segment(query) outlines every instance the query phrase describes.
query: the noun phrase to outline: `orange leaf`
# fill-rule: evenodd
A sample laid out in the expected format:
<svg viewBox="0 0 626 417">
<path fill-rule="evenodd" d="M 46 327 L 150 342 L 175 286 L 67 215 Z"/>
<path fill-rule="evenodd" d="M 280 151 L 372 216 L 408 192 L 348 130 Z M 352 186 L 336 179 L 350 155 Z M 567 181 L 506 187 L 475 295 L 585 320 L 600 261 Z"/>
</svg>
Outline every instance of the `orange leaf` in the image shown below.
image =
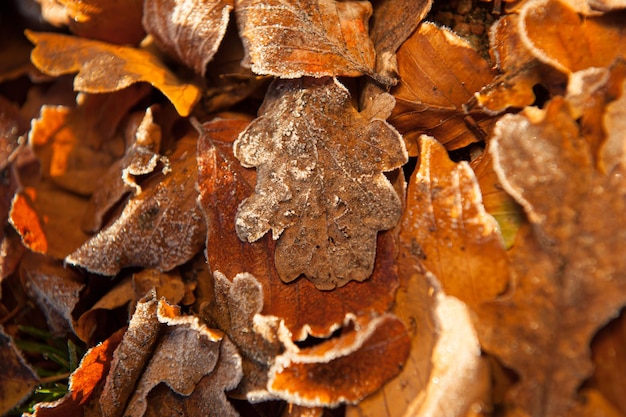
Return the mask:
<svg viewBox="0 0 626 417">
<path fill-rule="evenodd" d="M 60 0 L 57 2 L 65 6 L 68 17 L 68 25 L 71 31 L 81 37 L 94 39 L 115 44 L 138 44 L 145 35 L 141 22 L 143 7 L 143 0 Z"/>
<path fill-rule="evenodd" d="M 487 62 L 464 40 L 450 31 L 429 23 L 423 23 L 419 28 L 400 48 L 397 54 L 400 82 L 391 92 L 396 99 L 396 106 L 388 121 L 403 134 L 411 155 L 417 155 L 416 146 L 417 138 L 422 134 L 432 135 L 450 149 L 456 149 L 483 139 L 484 133 L 478 133 L 480 129 L 488 130 L 494 121 L 489 115 L 479 111 L 467 113 L 462 106 L 472 98 L 473 94 L 492 81 L 495 75 Z M 468 126 L 466 119 L 470 115 L 478 125 L 474 132 Z"/>
<path fill-rule="evenodd" d="M 419 167 L 410 180 L 407 201 L 407 210 L 403 220 L 400 238 L 415 253 L 419 254 L 422 264 L 437 277 L 445 292 L 458 298 L 471 305 L 493 299 L 505 289 L 509 278 L 507 259 L 497 223 L 484 209 L 480 190 L 473 172 L 466 162 L 455 163 L 450 160 L 443 146 L 431 138 L 423 136 L 418 140 L 420 158 Z"/>
<path fill-rule="evenodd" d="M 18 193 L 13 198 L 9 220 L 13 226 L 20 235 L 25 246 L 35 252 L 44 253 L 48 252 L 48 242 L 42 224 L 43 223 L 33 206 L 28 194 L 22 193 Z M 35 190 L 31 190 L 33 195 Z"/>
<path fill-rule="evenodd" d="M 373 11 L 369 2 L 322 0 L 283 1 L 279 0 L 236 0 L 235 9 L 240 35 L 246 49 L 245 65 L 250 65 L 255 74 L 272 75 L 283 78 L 296 78 L 306 76 L 347 76 L 374 75 L 373 71 L 375 52 L 367 31 L 367 21 Z"/>
<path fill-rule="evenodd" d="M 152 54 L 147 51 L 130 47 L 113 45 L 102 42 L 53 33 L 39 33 L 27 30 L 25 35 L 36 45 L 31 55 L 32 62 L 44 73 L 55 76 L 78 72 L 74 80 L 74 88 L 78 91 L 93 93 L 100 93 L 116 91 L 138 82 L 148 82 L 163 93 L 167 97 L 182 116 L 188 115 L 201 96 L 200 89 L 193 84 L 183 82 Z"/>
</svg>

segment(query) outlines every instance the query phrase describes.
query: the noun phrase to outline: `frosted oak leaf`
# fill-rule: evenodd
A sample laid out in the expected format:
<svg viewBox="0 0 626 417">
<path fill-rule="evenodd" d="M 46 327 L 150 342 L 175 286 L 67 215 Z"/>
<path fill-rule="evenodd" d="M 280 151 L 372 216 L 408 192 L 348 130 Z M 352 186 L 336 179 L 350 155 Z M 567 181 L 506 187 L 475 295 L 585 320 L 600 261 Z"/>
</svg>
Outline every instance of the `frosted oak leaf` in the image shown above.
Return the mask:
<svg viewBox="0 0 626 417">
<path fill-rule="evenodd" d="M 244 167 L 257 167 L 257 182 L 254 194 L 241 203 L 236 218 L 236 230 L 240 239 L 255 242 L 271 229 L 274 239 L 280 239 L 277 245 L 275 263 L 281 279 L 288 283 L 303 274 L 320 289 L 328 290 L 347 284 L 350 280 L 363 281 L 370 276 L 374 263 L 377 231 L 390 229 L 398 222 L 401 212 L 400 199 L 383 173 L 401 166 L 407 161 L 407 154 L 399 133 L 382 119 L 369 120 L 353 107 L 348 90 L 334 78 L 303 78 L 296 80 L 277 80 L 270 86 L 258 118 L 243 131 L 234 144 L 234 153 Z"/>
</svg>

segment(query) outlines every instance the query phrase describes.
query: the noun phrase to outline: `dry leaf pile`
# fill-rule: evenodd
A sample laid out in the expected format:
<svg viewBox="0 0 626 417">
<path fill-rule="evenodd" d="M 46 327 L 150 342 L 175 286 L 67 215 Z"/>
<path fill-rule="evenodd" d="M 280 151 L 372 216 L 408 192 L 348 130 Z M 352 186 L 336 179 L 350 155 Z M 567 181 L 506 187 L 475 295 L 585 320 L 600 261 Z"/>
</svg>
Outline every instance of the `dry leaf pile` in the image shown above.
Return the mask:
<svg viewBox="0 0 626 417">
<path fill-rule="evenodd" d="M 626 3 L 618 0 L 421 1 L 411 0 L 183 0 L 173 1 L 35 0 L 4 2 L 0 7 L 0 360 L 0 414 L 16 414 L 16 407 L 49 383 L 68 381 L 67 392 L 55 401 L 39 401 L 28 414 L 35 416 L 434 416 L 626 416 L 626 317 L 626 33 Z M 56 351 L 53 345 L 28 350 L 34 327 L 86 349 L 65 372 L 54 376 L 46 359 Z"/>
</svg>

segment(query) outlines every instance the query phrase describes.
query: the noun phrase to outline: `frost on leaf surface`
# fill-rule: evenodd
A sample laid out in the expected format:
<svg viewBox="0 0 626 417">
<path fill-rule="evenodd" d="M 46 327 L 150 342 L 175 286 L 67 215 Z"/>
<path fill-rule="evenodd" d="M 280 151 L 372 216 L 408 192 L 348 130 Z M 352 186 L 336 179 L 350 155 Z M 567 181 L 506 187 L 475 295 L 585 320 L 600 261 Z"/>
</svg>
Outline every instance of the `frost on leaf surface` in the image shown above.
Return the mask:
<svg viewBox="0 0 626 417">
<path fill-rule="evenodd" d="M 362 281 L 370 276 L 374 263 L 377 232 L 395 226 L 401 214 L 401 203 L 391 184 L 382 173 L 405 164 L 407 154 L 399 133 L 383 120 L 368 120 L 353 107 L 348 90 L 333 78 L 314 79 L 304 78 L 297 80 L 277 80 L 270 87 L 258 118 L 242 133 L 234 144 L 235 155 L 245 167 L 257 167 L 257 182 L 254 194 L 241 203 L 236 218 L 236 230 L 240 239 L 255 242 L 271 229 L 274 239 L 279 239 L 275 257 L 276 267 L 282 280 L 289 283 L 303 273 L 320 289 L 332 289 L 353 280 Z"/>
</svg>

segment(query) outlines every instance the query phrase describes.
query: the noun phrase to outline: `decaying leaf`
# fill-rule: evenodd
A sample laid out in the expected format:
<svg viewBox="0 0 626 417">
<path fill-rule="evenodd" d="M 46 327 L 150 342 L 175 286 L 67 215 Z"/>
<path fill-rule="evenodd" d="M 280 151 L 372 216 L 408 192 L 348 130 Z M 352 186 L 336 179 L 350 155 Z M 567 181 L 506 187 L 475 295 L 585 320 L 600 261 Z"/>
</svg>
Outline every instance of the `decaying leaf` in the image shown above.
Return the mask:
<svg viewBox="0 0 626 417">
<path fill-rule="evenodd" d="M 0 363 L 2 363 L 3 370 L 0 374 L 0 413 L 4 414 L 23 401 L 31 392 L 39 382 L 39 379 L 34 371 L 26 362 L 15 346 L 11 337 L 4 333 L 4 329 L 0 325 Z"/>
<path fill-rule="evenodd" d="M 233 0 L 191 0 L 177 1 L 173 0 L 165 1 L 148 0 L 144 2 L 143 24 L 147 31 L 152 36 L 159 47 L 191 68 L 204 77 L 207 64 L 216 52 L 225 34 L 229 19 L 229 14 L 233 7 Z"/>
<path fill-rule="evenodd" d="M 76 251 L 64 259 L 70 264 L 80 266 L 98 274 L 115 275 L 124 267 L 137 266 L 157 268 L 163 271 L 167 271 L 191 259 L 202 247 L 206 231 L 202 215 L 196 205 L 197 192 L 195 188 L 197 173 L 196 159 L 194 153 L 196 137 L 191 134 L 179 140 L 175 152 L 170 156 L 171 170 L 166 176 L 159 173 L 144 182 L 144 191 L 128 201 L 118 219 L 93 237 Z"/>
<path fill-rule="evenodd" d="M 375 53 L 374 47 L 368 35 L 368 20 L 372 12 L 371 3 L 359 1 L 311 0 L 288 1 L 275 0 L 235 0 L 235 9 L 240 35 L 244 43 L 246 54 L 243 64 L 251 67 L 256 74 L 271 75 L 283 78 L 338 76 L 374 75 Z"/>
<path fill-rule="evenodd" d="M 432 0 L 383 0 L 376 2 L 370 25 L 371 29 L 370 35 L 376 51 L 376 71 L 383 76 L 389 77 L 393 82 L 397 76 L 397 64 L 395 54 L 398 49 L 415 30 L 432 7 Z"/>
<path fill-rule="evenodd" d="M 46 317 L 51 333 L 56 336 L 63 336 L 74 329 L 74 320 L 71 313 L 79 300 L 79 295 L 84 286 L 82 279 L 75 271 L 63 267 L 62 263 L 34 253 L 27 253 L 20 264 L 20 273 L 22 284 L 30 298 L 42 309 Z"/>
<path fill-rule="evenodd" d="M 137 44 L 146 35 L 141 23 L 143 8 L 143 0 L 58 0 L 58 3 L 64 5 L 68 18 L 68 25 L 71 31 L 79 36 L 121 45 L 128 44 Z"/>
<path fill-rule="evenodd" d="M 495 74 L 488 64 L 471 45 L 451 31 L 431 23 L 423 23 L 419 28 L 399 49 L 397 57 L 401 82 L 391 91 L 396 100 L 396 106 L 389 120 L 403 135 L 410 154 L 417 155 L 416 144 L 417 138 L 422 134 L 432 135 L 449 149 L 455 149 L 483 139 L 485 135 L 480 129 L 488 131 L 494 120 L 486 114 L 479 111 L 467 113 L 463 106 L 472 98 L 473 94 L 492 81 Z M 468 124 L 468 117 L 473 118 L 474 124 Z"/>
<path fill-rule="evenodd" d="M 122 328 L 101 343 L 87 351 L 81 360 L 79 367 L 70 375 L 68 394 L 56 402 L 43 402 L 36 405 L 33 417 L 64 417 L 84 414 L 86 405 L 98 394 L 110 369 L 113 353 L 120 343 L 126 329 Z"/>
<path fill-rule="evenodd" d="M 382 173 L 403 165 L 407 157 L 399 135 L 392 127 L 382 120 L 367 120 L 352 107 L 348 91 L 333 78 L 276 81 L 270 88 L 259 117 L 242 133 L 234 144 L 235 155 L 245 167 L 257 167 L 258 177 L 255 193 L 240 205 L 236 221 L 237 234 L 243 240 L 254 242 L 271 229 L 274 240 L 280 238 L 276 251 L 276 267 L 282 280 L 288 283 L 304 273 L 319 289 L 330 289 L 347 284 L 351 280 L 362 281 L 370 277 L 374 263 L 376 232 L 394 227 L 400 215 L 400 201 L 392 186 Z"/>
<path fill-rule="evenodd" d="M 309 407 L 322 406 L 336 406 L 342 403 L 354 403 L 377 390 L 387 380 L 397 374 L 408 353 L 409 343 L 407 333 L 401 321 L 391 313 L 375 317 L 353 317 L 338 337 L 325 340 L 317 346 L 299 349 L 292 341 L 291 335 L 278 318 L 259 314 L 262 308 L 263 290 L 254 276 L 247 273 L 239 274 L 230 281 L 217 270 L 215 290 L 215 309 L 207 311 L 211 319 L 220 323 L 245 355 L 255 363 L 244 369 L 244 385 L 247 389 L 246 396 L 253 401 L 281 398 L 292 403 Z"/>
<path fill-rule="evenodd" d="M 590 374 L 589 343 L 596 330 L 614 316 L 626 302 L 626 261 L 620 252 L 626 237 L 626 225 L 623 214 L 626 202 L 623 159 L 611 172 L 601 173 L 595 168 L 589 146 L 569 112 L 567 101 L 557 97 L 548 104 L 545 110 L 530 108 L 518 115 L 508 115 L 499 121 L 491 144 L 494 166 L 505 189 L 523 206 L 532 226 L 532 231 L 520 234 L 511 252 L 513 290 L 510 296 L 481 306 L 477 311 L 479 335 L 484 349 L 495 354 L 507 366 L 519 373 L 520 381 L 509 394 L 510 400 L 532 415 L 562 415 L 573 406 L 577 387 Z"/>
<path fill-rule="evenodd" d="M 114 93 L 93 95 L 85 94 L 78 96 L 76 106 L 70 107 L 61 105 L 55 106 L 43 105 L 40 111 L 40 117 L 34 120 L 27 139 L 36 154 L 41 165 L 41 174 L 44 179 L 50 179 L 56 184 L 76 194 L 89 195 L 97 188 L 98 179 L 103 176 L 115 159 L 120 156 L 124 146 L 122 137 L 117 133 L 117 128 L 131 107 L 147 95 L 149 88 L 137 85 Z"/>
<path fill-rule="evenodd" d="M 321 292 L 307 280 L 300 280 L 285 286 L 280 280 L 273 261 L 275 248 L 275 242 L 267 235 L 251 245 L 238 239 L 235 230 L 235 217 L 239 203 L 253 192 L 255 179 L 253 170 L 244 170 L 232 154 L 232 143 L 249 122 L 243 120 L 214 120 L 199 127 L 201 133 L 198 143 L 198 187 L 200 194 L 199 203 L 207 219 L 207 259 L 212 270 L 222 271 L 226 277 L 233 277 L 242 271 L 252 273 L 262 286 L 264 298 L 260 312 L 264 315 L 280 317 L 294 340 L 304 340 L 309 336 L 321 338 L 328 337 L 339 327 L 343 326 L 350 315 L 382 314 L 392 305 L 397 284 L 397 276 L 394 264 L 396 250 L 393 235 L 389 232 L 381 233 L 378 238 L 377 251 L 372 277 L 365 283 L 352 282 L 331 292 Z"/>
<path fill-rule="evenodd" d="M 173 392 L 160 394 L 164 396 L 171 396 L 175 393 L 173 401 L 177 402 L 185 411 L 184 415 L 233 416 L 238 416 L 233 407 L 226 399 L 224 392 L 235 388 L 241 379 L 241 359 L 234 345 L 220 332 L 209 329 L 200 323 L 197 317 L 181 316 L 177 309 L 161 301 L 157 310 L 158 322 L 168 325 L 167 329 L 155 347 L 149 362 L 144 370 L 125 411 L 124 415 L 138 417 L 145 415 L 149 401 L 158 403 L 163 400 L 156 394 L 149 396 L 154 387 L 163 383 Z M 163 415 L 162 409 L 158 415 Z"/>
<path fill-rule="evenodd" d="M 188 115 L 200 97 L 200 89 L 193 84 L 183 82 L 152 54 L 144 50 L 125 46 L 118 46 L 88 39 L 52 33 L 38 33 L 26 30 L 27 36 L 36 46 L 31 55 L 32 62 L 43 72 L 55 76 L 78 72 L 74 80 L 74 89 L 89 93 L 100 93 L 117 91 L 137 82 L 148 82 L 163 93 L 172 103 L 179 113 L 184 116 Z"/>
<path fill-rule="evenodd" d="M 425 268 L 436 276 L 446 294 L 457 297 L 470 305 L 493 299 L 506 288 L 509 276 L 507 260 L 497 222 L 484 210 L 479 186 L 472 170 L 467 162 L 453 163 L 442 145 L 432 138 L 423 135 L 418 141 L 420 158 L 419 167 L 409 183 L 407 202 L 407 215 L 403 221 L 400 236 L 418 257 Z"/>
<path fill-rule="evenodd" d="M 117 203 L 126 195 L 132 192 L 136 195 L 140 194 L 142 189 L 135 179 L 139 176 L 149 174 L 155 170 L 160 161 L 163 165 L 163 171 L 169 169 L 169 159 L 159 154 L 162 134 L 161 129 L 154 121 L 152 108 L 148 108 L 143 116 L 134 133 L 132 143 L 127 149 L 123 157 L 114 162 L 98 180 L 81 224 L 83 230 L 94 233 L 101 229 L 106 216 Z"/>
</svg>

